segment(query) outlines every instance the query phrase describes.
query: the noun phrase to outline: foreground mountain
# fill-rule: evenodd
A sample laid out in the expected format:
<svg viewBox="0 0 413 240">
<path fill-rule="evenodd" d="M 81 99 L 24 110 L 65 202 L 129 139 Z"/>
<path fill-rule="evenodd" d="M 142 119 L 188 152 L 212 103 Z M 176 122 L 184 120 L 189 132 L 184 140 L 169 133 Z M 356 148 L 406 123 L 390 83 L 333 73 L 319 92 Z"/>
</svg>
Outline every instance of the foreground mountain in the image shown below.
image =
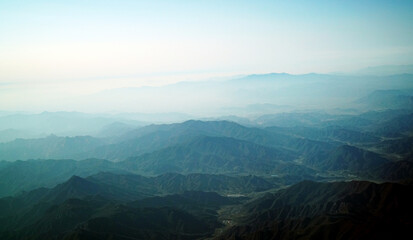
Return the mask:
<svg viewBox="0 0 413 240">
<path fill-rule="evenodd" d="M 224 197 L 212 192 L 185 192 L 178 194 L 146 198 L 145 194 L 140 192 L 141 188 L 131 187 L 131 183 L 125 185 L 112 183 L 108 184 L 96 181 L 100 177 L 88 179 L 73 176 L 66 182 L 58 185 L 52 189 L 38 189 L 17 197 L 0 198 L 0 239 L 7 239 L 157 239 L 191 239 L 210 236 L 215 228 L 223 226 L 217 220 L 218 216 L 217 211 L 221 206 L 240 203 L 232 198 Z M 174 191 L 170 187 L 168 191 Z"/>
<path fill-rule="evenodd" d="M 387 181 L 411 181 L 413 178 L 413 161 L 409 161 L 405 160 L 406 161 L 391 162 L 383 165 L 377 168 L 370 171 L 370 173 L 374 178 Z"/>
<path fill-rule="evenodd" d="M 14 231 L 10 229 L 4 232 L 0 233 L 1 239 L 112 239 L 191 239 L 203 237 L 210 235 L 213 229 L 209 228 L 207 224 L 194 216 L 184 211 L 168 207 L 160 208 L 134 208 L 102 200 L 92 200 L 69 199 L 59 205 L 51 207 L 31 225 L 23 226 Z"/>
<path fill-rule="evenodd" d="M 240 204 L 244 199 L 242 198 L 232 198 L 224 197 L 214 192 L 191 191 L 187 191 L 181 194 L 176 194 L 164 196 L 159 196 L 147 198 L 129 203 L 130 206 L 142 208 L 149 208 L 169 207 L 182 210 L 187 212 L 201 219 L 210 229 L 215 228 L 222 227 L 222 223 L 218 223 L 218 215 L 217 211 L 223 206 Z"/>
<path fill-rule="evenodd" d="M 339 182 L 326 183 L 306 181 L 269 193 L 249 196 L 259 196 L 252 200 L 244 197 L 225 197 L 214 192 L 194 191 L 190 189 L 214 189 L 216 181 L 196 183 L 205 176 L 194 175 L 190 177 L 171 174 L 153 178 L 131 175 L 117 175 L 109 173 L 102 173 L 85 179 L 75 176 L 51 189 L 37 189 L 19 196 L 0 199 L 0 239 L 9 239 L 202 239 L 212 236 L 216 239 L 383 239 L 391 237 L 399 238 L 407 234 L 413 225 L 411 219 L 413 208 L 412 186 L 395 183 L 377 184 L 365 181 Z M 242 178 L 231 180 L 242 185 L 266 183 L 259 178 L 249 177 L 243 182 Z M 149 191 L 154 195 L 148 196 Z M 140 182 L 140 186 L 135 185 Z"/>
<path fill-rule="evenodd" d="M 215 239 L 353 239 L 376 239 L 401 238 L 408 235 L 413 225 L 411 219 L 413 208 L 411 204 L 413 186 L 393 183 L 376 184 L 369 182 L 351 182 L 319 183 L 306 181 L 272 194 L 268 194 L 261 198 L 248 204 L 243 208 L 244 214 L 238 221 L 238 225 L 230 227 Z"/>
</svg>

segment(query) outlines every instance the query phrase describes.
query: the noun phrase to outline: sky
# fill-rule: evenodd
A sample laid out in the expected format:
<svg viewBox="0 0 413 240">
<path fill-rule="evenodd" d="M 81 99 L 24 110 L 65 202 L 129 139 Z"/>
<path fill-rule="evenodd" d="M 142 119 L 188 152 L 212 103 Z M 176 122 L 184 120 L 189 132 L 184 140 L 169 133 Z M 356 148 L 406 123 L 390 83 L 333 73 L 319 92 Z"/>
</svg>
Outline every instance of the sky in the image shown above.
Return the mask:
<svg viewBox="0 0 413 240">
<path fill-rule="evenodd" d="M 0 110 L 23 109 L 41 109 L 48 102 L 57 101 L 61 96 L 71 97 L 98 92 L 107 89 L 126 87 L 157 86 L 176 82 L 223 78 L 236 75 L 282 72 L 297 74 L 313 72 L 323 73 L 351 71 L 369 66 L 413 64 L 413 1 L 390 0 L 324 1 L 320 0 L 304 1 L 244 1 L 240 0 L 214 1 L 144 1 L 120 0 L 116 1 L 94 0 L 49 1 L 41 0 L 0 0 Z"/>
</svg>

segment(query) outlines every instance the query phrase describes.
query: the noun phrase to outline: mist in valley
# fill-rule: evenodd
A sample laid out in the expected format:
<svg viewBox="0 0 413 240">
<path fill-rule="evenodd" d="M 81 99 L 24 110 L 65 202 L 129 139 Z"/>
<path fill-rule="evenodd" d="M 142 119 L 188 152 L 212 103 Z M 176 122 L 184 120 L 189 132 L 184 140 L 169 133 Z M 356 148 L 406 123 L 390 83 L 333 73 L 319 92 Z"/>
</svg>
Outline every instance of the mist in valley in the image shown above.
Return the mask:
<svg viewBox="0 0 413 240">
<path fill-rule="evenodd" d="M 0 239 L 348 239 L 375 239 L 404 238 L 412 228 L 413 130 L 413 36 L 410 26 L 413 11 L 411 3 L 374 1 L 337 3 L 273 2 L 166 2 L 146 3 L 133 1 L 53 3 L 40 1 L 36 3 L 0 3 L 0 32 L 7 33 L 0 40 L 0 174 Z"/>
</svg>

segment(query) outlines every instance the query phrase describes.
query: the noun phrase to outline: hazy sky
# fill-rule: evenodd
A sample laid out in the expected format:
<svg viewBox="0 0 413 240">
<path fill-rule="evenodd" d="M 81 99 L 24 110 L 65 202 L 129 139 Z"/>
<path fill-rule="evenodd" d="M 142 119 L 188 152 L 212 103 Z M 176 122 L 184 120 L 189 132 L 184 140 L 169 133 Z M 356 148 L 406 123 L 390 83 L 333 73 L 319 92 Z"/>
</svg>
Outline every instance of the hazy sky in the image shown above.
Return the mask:
<svg viewBox="0 0 413 240">
<path fill-rule="evenodd" d="M 241 74 L 275 72 L 301 73 L 346 71 L 371 66 L 391 64 L 413 64 L 413 1 L 382 0 L 332 1 L 240 1 L 212 1 L 128 1 L 82 0 L 78 1 L 0 0 L 0 109 L 23 108 L 24 103 L 41 106 L 45 101 L 53 101 L 57 96 L 83 94 L 111 88 L 147 85 L 157 85 L 179 81 Z"/>
</svg>

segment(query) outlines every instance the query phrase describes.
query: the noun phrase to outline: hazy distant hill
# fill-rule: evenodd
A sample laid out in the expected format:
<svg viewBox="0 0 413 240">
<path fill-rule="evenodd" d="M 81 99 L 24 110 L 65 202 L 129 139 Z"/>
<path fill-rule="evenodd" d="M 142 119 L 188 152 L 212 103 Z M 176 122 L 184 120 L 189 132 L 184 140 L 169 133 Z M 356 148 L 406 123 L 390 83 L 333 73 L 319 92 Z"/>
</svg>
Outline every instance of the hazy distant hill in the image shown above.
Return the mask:
<svg viewBox="0 0 413 240">
<path fill-rule="evenodd" d="M 69 136 L 84 135 L 90 134 L 100 130 L 104 126 L 113 122 L 114 120 L 107 117 L 103 117 L 98 115 L 89 114 L 77 112 L 44 112 L 39 114 L 16 114 L 0 117 L 0 126 L 10 128 L 28 130 L 39 133 L 48 134 L 52 134 Z"/>
<path fill-rule="evenodd" d="M 413 74 L 413 65 L 385 65 L 381 66 L 370 67 L 362 69 L 361 69 L 355 72 L 356 74 L 361 75 L 366 75 L 385 76 L 399 74 Z"/>
<path fill-rule="evenodd" d="M 29 130 L 21 130 L 9 128 L 9 129 L 0 130 L 0 143 L 3 143 L 12 141 L 18 138 L 36 138 L 45 137 L 45 134 L 40 133 L 36 133 Z"/>
<path fill-rule="evenodd" d="M 413 109 L 413 90 L 407 91 L 409 90 L 377 90 L 367 96 L 360 99 L 355 102 L 362 105 L 371 109 Z"/>
<path fill-rule="evenodd" d="M 17 139 L 11 142 L 5 143 L 0 143 L 0 159 L 9 161 L 18 160 L 37 159 L 35 158 L 48 159 L 63 159 L 74 158 L 77 154 L 94 149 L 105 144 L 106 141 L 88 136 L 66 137 L 58 137 L 54 135 L 51 135 L 45 138 L 35 139 Z"/>
<path fill-rule="evenodd" d="M 277 167 L 293 160 L 295 155 L 290 151 L 265 147 L 252 143 L 231 138 L 219 137 L 199 137 L 192 141 L 176 146 L 170 147 L 134 158 L 129 159 L 121 164 L 127 166 L 131 169 L 136 169 L 148 173 L 158 174 L 168 172 L 188 173 L 192 172 L 213 173 L 259 173 L 263 174 L 275 173 Z"/>
<path fill-rule="evenodd" d="M 159 125 L 152 125 L 129 132 L 118 138 L 118 143 L 103 146 L 79 155 L 79 158 L 85 158 L 92 157 L 103 158 L 120 161 L 132 156 L 137 156 L 170 147 L 181 145 L 196 140 L 199 136 L 224 137 L 245 141 L 269 147 L 274 147 L 278 149 L 286 144 L 292 138 L 282 134 L 275 134 L 262 129 L 246 127 L 233 122 L 225 121 L 197 121 L 191 120 L 182 123 Z"/>
<path fill-rule="evenodd" d="M 315 141 L 306 141 L 289 133 L 280 131 L 273 131 L 270 129 L 263 129 L 247 127 L 231 122 L 225 121 L 187 121 L 182 123 L 163 125 L 153 125 L 126 132 L 110 139 L 102 139 L 85 136 L 81 137 L 64 137 L 50 136 L 46 138 L 38 139 L 20 139 L 12 142 L 0 144 L 0 159 L 9 160 L 41 158 L 71 158 L 75 159 L 96 158 L 100 158 L 115 161 L 123 160 L 133 156 L 137 156 L 170 147 L 188 144 L 192 141 L 198 141 L 199 137 L 203 136 L 231 138 L 276 149 L 285 153 L 287 148 L 291 151 L 290 156 L 295 150 L 295 155 L 302 155 L 300 144 L 304 141 L 306 145 L 316 147 L 316 145 L 328 145 L 328 144 Z"/>
<path fill-rule="evenodd" d="M 96 114 L 76 112 L 43 112 L 41 113 L 11 113 L 0 117 L 0 133 L 5 136 L 0 136 L 0 142 L 12 141 L 17 138 L 22 138 L 26 139 L 31 138 L 37 138 L 51 135 L 64 136 L 68 136 L 72 137 L 77 136 L 91 135 L 96 136 L 105 137 L 109 134 L 104 135 L 104 130 L 108 131 L 111 125 L 115 123 L 122 124 L 135 128 L 148 124 L 143 120 L 144 114 L 134 113 L 136 114 Z"/>
<path fill-rule="evenodd" d="M 287 134 L 304 137 L 310 139 L 319 141 L 334 142 L 361 143 L 368 143 L 377 142 L 381 139 L 370 132 L 362 132 L 354 130 L 348 129 L 343 128 L 339 126 L 315 127 L 302 127 L 299 126 L 295 127 L 286 127 L 282 128 L 278 127 L 271 127 L 265 128 L 274 132 L 278 132 L 283 134 Z"/>
<path fill-rule="evenodd" d="M 168 111 L 182 112 L 204 116 L 234 115 L 245 116 L 253 116 L 258 113 L 265 114 L 261 111 L 246 112 L 244 108 L 251 105 L 262 104 L 289 106 L 292 110 L 313 108 L 322 109 L 340 107 L 349 107 L 349 103 L 363 97 L 376 90 L 409 89 L 413 89 L 412 74 L 402 74 L 386 76 L 367 76 L 312 74 L 294 75 L 283 73 L 271 73 L 267 74 L 256 74 L 224 81 L 192 82 L 184 82 L 158 87 L 123 88 L 107 90 L 78 100 L 91 105 L 86 107 L 96 106 L 100 104 L 108 108 L 122 107 L 123 111 L 163 112 Z"/>
<path fill-rule="evenodd" d="M 95 134 L 96 137 L 105 138 L 116 138 L 121 136 L 132 130 L 136 129 L 136 127 L 135 126 L 120 122 L 114 122 L 112 123 L 107 125 L 103 127 L 102 128 L 99 132 Z"/>
</svg>

